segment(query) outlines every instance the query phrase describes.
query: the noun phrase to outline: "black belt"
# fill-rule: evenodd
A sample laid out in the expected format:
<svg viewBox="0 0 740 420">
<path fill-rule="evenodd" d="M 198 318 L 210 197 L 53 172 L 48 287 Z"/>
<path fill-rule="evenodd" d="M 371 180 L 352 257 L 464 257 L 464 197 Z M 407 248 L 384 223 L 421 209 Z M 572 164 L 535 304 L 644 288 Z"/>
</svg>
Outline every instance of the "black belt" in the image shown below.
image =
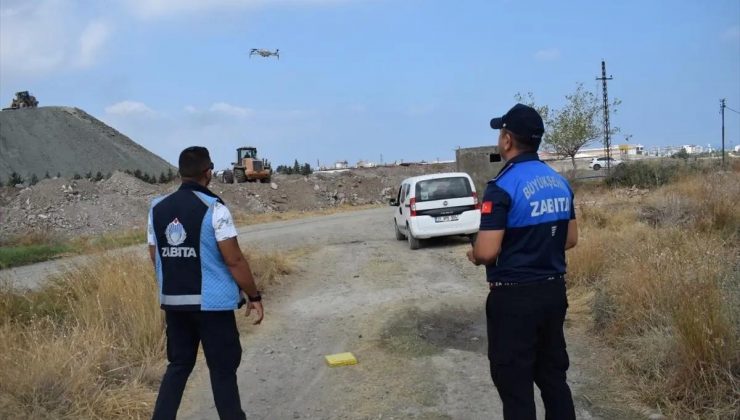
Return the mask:
<svg viewBox="0 0 740 420">
<path fill-rule="evenodd" d="M 538 280 L 533 281 L 521 282 L 507 282 L 493 281 L 489 281 L 491 288 L 508 287 L 521 287 L 539 285 L 555 281 L 565 281 L 565 277 L 562 273 L 558 275 L 550 276 L 546 278 Z"/>
</svg>

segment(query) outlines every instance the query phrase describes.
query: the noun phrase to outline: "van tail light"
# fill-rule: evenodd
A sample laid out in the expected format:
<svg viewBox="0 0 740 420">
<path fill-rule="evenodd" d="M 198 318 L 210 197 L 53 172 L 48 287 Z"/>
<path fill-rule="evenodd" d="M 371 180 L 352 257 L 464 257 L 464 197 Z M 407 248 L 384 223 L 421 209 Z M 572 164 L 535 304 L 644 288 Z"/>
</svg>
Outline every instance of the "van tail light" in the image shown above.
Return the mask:
<svg viewBox="0 0 740 420">
<path fill-rule="evenodd" d="M 473 192 L 472 195 L 474 201 L 475 209 L 479 210 L 481 209 L 481 205 L 478 199 L 478 197 L 477 192 Z"/>
<path fill-rule="evenodd" d="M 414 217 L 417 216 L 416 207 L 416 201 L 415 197 L 412 197 L 410 200 L 410 217 Z"/>
</svg>

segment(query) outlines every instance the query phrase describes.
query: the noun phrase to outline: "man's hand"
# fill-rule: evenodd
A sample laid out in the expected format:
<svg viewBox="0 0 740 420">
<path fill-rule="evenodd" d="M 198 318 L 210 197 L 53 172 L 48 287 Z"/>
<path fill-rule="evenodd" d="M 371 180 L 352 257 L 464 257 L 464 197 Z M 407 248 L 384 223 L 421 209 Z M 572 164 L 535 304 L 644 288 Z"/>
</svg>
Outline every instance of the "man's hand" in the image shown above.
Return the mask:
<svg viewBox="0 0 740 420">
<path fill-rule="evenodd" d="M 264 310 L 261 302 L 248 302 L 246 307 L 245 316 L 249 317 L 253 309 L 256 313 L 258 318 L 253 322 L 253 325 L 257 325 L 261 323 L 264 317 Z"/>
<path fill-rule="evenodd" d="M 476 259 L 475 257 L 473 248 L 471 247 L 467 252 L 467 256 L 468 260 L 472 262 L 474 265 L 479 266 L 480 264 Z"/>
</svg>

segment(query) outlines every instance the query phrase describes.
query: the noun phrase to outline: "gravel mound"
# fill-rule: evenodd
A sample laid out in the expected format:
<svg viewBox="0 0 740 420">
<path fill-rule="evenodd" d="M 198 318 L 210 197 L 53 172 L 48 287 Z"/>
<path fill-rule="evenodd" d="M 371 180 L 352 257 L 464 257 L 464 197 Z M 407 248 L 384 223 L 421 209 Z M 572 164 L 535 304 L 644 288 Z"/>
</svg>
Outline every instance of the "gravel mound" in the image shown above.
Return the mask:
<svg viewBox="0 0 740 420">
<path fill-rule="evenodd" d="M 145 228 L 149 204 L 154 197 L 170 193 L 178 188 L 179 182 L 164 184 L 149 184 L 122 172 L 114 172 L 110 178 L 101 181 L 57 179 L 45 179 L 33 186 L 22 188 L 0 187 L 0 241 L 32 232 L 40 232 L 60 237 L 90 236 L 125 230 Z M 273 177 L 273 185 L 256 183 L 224 184 L 215 180 L 210 186 L 211 190 L 222 197 L 233 213 L 243 219 L 251 214 L 275 212 L 321 210 L 346 205 L 386 204 L 388 199 L 395 195 L 400 182 L 409 176 L 454 170 L 448 165 L 430 165 L 426 166 L 366 169 L 334 173 L 317 173 L 306 177 L 298 175 L 277 175 Z"/>
<path fill-rule="evenodd" d="M 176 169 L 168 163 L 121 133 L 79 109 L 66 107 L 40 107 L 0 111 L 0 178 L 5 183 L 12 172 L 17 172 L 28 181 L 34 173 L 40 180 L 48 172 L 52 177 L 58 173 L 65 178 L 72 178 L 75 174 L 84 175 L 89 172 L 106 174 L 118 170 L 138 170 L 157 176 L 161 173 Z"/>
</svg>

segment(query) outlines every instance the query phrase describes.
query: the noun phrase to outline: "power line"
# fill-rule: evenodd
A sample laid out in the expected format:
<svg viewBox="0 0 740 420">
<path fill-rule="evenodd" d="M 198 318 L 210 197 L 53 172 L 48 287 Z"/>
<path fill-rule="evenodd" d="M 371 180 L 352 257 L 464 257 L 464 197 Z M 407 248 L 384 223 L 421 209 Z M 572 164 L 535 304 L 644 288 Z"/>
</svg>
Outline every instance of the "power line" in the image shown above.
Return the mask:
<svg viewBox="0 0 740 420">
<path fill-rule="evenodd" d="M 607 175 L 610 171 L 611 155 L 610 129 L 609 122 L 609 109 L 607 85 L 607 80 L 613 80 L 613 76 L 606 77 L 606 72 L 605 61 L 602 60 L 601 64 L 602 70 L 602 74 L 600 78 L 596 78 L 597 81 L 602 81 L 603 90 L 604 116 L 604 146 L 606 151 L 607 163 Z"/>
<path fill-rule="evenodd" d="M 740 111 L 735 110 L 725 105 L 725 107 L 724 105 L 725 109 L 732 111 L 736 113 L 740 114 Z"/>
<path fill-rule="evenodd" d="M 722 124 L 722 164 L 724 168 L 725 160 L 725 132 L 724 115 L 724 111 L 726 107 L 726 100 L 727 99 L 724 98 L 720 99 L 721 116 Z"/>
</svg>

